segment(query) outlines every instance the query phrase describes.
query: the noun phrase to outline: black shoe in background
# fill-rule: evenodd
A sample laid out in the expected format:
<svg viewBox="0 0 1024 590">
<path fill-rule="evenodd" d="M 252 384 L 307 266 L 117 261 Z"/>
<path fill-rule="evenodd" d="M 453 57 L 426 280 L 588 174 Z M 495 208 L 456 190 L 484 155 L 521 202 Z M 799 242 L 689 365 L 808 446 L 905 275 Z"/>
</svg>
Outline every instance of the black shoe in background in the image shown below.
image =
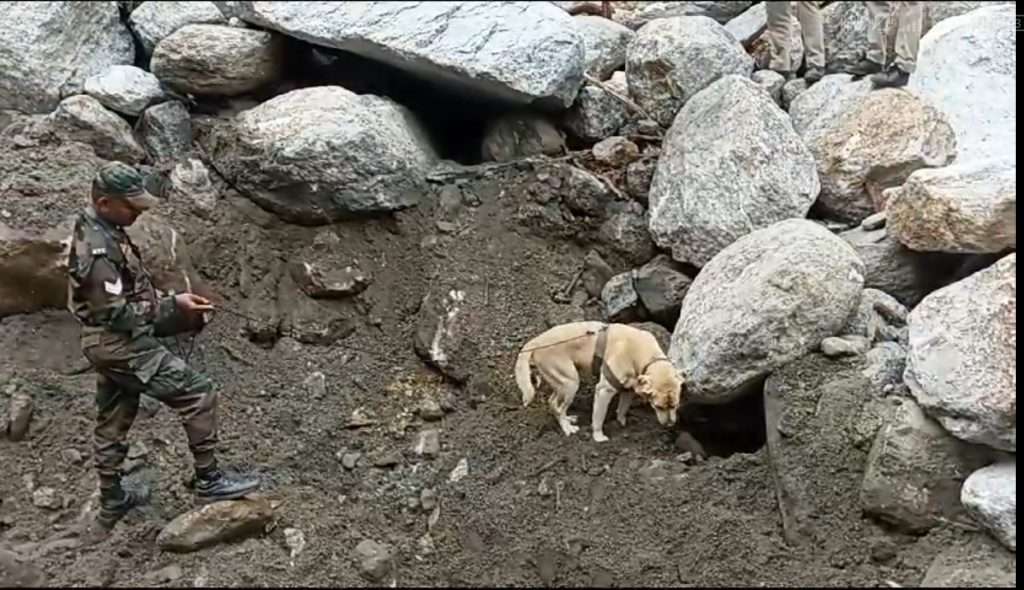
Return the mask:
<svg viewBox="0 0 1024 590">
<path fill-rule="evenodd" d="M 193 484 L 194 490 L 197 500 L 203 503 L 207 503 L 225 500 L 232 500 L 241 498 L 259 488 L 261 483 L 257 477 L 235 476 L 228 475 L 218 468 L 209 472 L 198 475 Z"/>
<path fill-rule="evenodd" d="M 865 76 L 879 73 L 883 70 L 882 65 L 868 59 L 863 58 L 853 65 L 846 69 L 846 73 L 850 74 L 856 80 Z"/>
</svg>

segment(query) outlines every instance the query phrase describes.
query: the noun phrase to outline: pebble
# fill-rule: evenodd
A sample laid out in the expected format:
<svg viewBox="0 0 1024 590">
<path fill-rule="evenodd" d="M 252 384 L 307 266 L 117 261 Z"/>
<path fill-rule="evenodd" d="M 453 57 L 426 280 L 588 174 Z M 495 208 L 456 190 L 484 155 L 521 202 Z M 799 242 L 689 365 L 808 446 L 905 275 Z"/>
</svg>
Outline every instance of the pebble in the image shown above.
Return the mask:
<svg viewBox="0 0 1024 590">
<path fill-rule="evenodd" d="M 24 392 L 16 392 L 11 395 L 8 411 L 8 422 L 6 426 L 6 432 L 10 441 L 21 441 L 28 434 L 29 428 L 33 413 L 33 400 L 31 396 Z"/>
<path fill-rule="evenodd" d="M 127 453 L 128 459 L 137 459 L 148 456 L 149 451 L 148 447 L 144 443 L 136 441 L 131 444 Z"/>
<path fill-rule="evenodd" d="M 285 538 L 285 542 L 290 550 L 290 555 L 291 565 L 294 566 L 294 559 L 302 552 L 306 545 L 306 540 L 304 534 L 301 530 L 294 528 L 287 528 L 283 531 Z"/>
<path fill-rule="evenodd" d="M 453 483 L 460 481 L 468 475 L 469 471 L 468 459 L 461 458 L 454 469 L 450 472 L 449 481 Z"/>
<path fill-rule="evenodd" d="M 360 428 L 376 424 L 377 421 L 363 408 L 357 408 L 352 414 L 345 428 Z"/>
<path fill-rule="evenodd" d="M 393 572 L 393 561 L 391 548 L 387 545 L 371 540 L 363 540 L 356 546 L 355 551 L 362 576 L 371 582 L 381 582 Z"/>
<path fill-rule="evenodd" d="M 444 415 L 444 412 L 439 403 L 431 398 L 423 400 L 418 410 L 418 413 L 421 418 L 426 421 L 437 421 L 442 419 Z"/>
<path fill-rule="evenodd" d="M 428 512 L 432 510 L 437 506 L 438 502 L 437 492 L 432 488 L 426 488 L 421 491 L 419 503 L 424 511 Z"/>
<path fill-rule="evenodd" d="M 869 216 L 861 221 L 861 228 L 867 231 L 872 231 L 885 227 L 887 219 L 887 213 L 883 211 Z"/>
<path fill-rule="evenodd" d="M 152 584 L 159 584 L 177 581 L 183 577 L 183 573 L 182 569 L 179 565 L 173 564 L 147 574 L 145 577 L 148 582 Z"/>
<path fill-rule="evenodd" d="M 413 451 L 416 455 L 431 458 L 436 457 L 440 452 L 440 431 L 436 429 L 429 429 L 418 433 L 416 441 L 413 446 Z"/>
<path fill-rule="evenodd" d="M 373 463 L 375 467 L 383 468 L 386 467 L 392 467 L 401 463 L 401 454 L 397 451 L 391 451 L 380 454 L 375 458 Z"/>
<path fill-rule="evenodd" d="M 316 371 L 311 374 L 304 380 L 303 384 L 309 394 L 315 399 L 321 399 L 326 396 L 327 391 L 326 384 L 326 377 L 322 372 Z"/>
<path fill-rule="evenodd" d="M 47 487 L 40 487 L 35 490 L 32 495 L 32 502 L 36 507 L 54 510 L 58 509 L 63 505 L 57 493 L 53 488 Z"/>
<path fill-rule="evenodd" d="M 840 337 L 829 337 L 822 340 L 820 347 L 823 354 L 828 357 L 854 356 L 864 354 L 867 352 L 870 343 L 868 339 L 862 336 L 850 335 Z"/>
<path fill-rule="evenodd" d="M 63 459 L 67 462 L 73 464 L 78 464 L 82 463 L 83 459 L 82 453 L 76 449 L 72 448 L 68 448 L 63 450 L 61 454 Z"/>
<path fill-rule="evenodd" d="M 341 460 L 343 467 L 348 470 L 352 470 L 355 469 L 361 457 L 361 453 L 355 452 L 350 452 L 342 454 Z"/>
</svg>

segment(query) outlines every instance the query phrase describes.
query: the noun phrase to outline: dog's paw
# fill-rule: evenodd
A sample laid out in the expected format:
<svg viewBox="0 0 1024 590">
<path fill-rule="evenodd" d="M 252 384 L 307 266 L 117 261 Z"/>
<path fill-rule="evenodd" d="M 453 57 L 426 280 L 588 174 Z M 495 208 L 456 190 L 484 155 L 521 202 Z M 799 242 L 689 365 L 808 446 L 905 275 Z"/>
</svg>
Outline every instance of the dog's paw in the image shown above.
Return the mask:
<svg viewBox="0 0 1024 590">
<path fill-rule="evenodd" d="M 571 424 L 576 424 L 577 422 L 578 416 L 576 415 L 568 415 L 564 417 L 566 421 Z"/>
<path fill-rule="evenodd" d="M 567 422 L 562 424 L 563 431 L 566 436 L 572 436 L 579 432 L 579 427 L 573 424 Z"/>
<path fill-rule="evenodd" d="M 594 441 L 598 443 L 607 442 L 609 439 L 604 433 L 594 432 L 592 436 Z"/>
</svg>

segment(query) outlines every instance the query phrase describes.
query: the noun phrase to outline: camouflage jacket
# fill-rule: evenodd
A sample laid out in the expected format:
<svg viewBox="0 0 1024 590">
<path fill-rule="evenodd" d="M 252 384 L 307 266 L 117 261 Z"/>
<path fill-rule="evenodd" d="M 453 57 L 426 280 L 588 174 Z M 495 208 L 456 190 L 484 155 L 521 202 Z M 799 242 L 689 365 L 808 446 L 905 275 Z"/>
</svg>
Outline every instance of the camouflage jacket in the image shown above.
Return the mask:
<svg viewBox="0 0 1024 590">
<path fill-rule="evenodd" d="M 82 324 L 82 349 L 101 343 L 103 334 L 133 340 L 141 336 L 168 334 L 180 331 L 174 328 L 183 321 L 172 295 L 161 294 L 153 286 L 138 257 L 132 255 L 130 242 L 123 229 L 101 219 L 90 206 L 77 218 L 71 238 L 71 246 L 68 261 L 68 308 Z"/>
</svg>

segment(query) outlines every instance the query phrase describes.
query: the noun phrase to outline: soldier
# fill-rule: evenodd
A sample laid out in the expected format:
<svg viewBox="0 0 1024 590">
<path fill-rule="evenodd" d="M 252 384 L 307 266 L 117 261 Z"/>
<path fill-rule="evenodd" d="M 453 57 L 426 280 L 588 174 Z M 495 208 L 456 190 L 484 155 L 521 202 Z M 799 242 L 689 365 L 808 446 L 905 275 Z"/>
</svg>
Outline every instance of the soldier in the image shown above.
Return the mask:
<svg viewBox="0 0 1024 590">
<path fill-rule="evenodd" d="M 848 69 L 848 73 L 858 78 L 871 74 L 872 85 L 876 88 L 905 86 L 909 80 L 909 76 L 915 69 L 917 52 L 921 35 L 923 15 L 923 3 L 919 1 L 866 1 L 866 5 L 870 20 L 868 34 L 869 47 L 865 57 Z M 891 68 L 885 70 L 886 24 L 891 14 L 897 18 L 897 32 L 895 44 L 896 57 Z"/>
<path fill-rule="evenodd" d="M 791 63 L 791 30 L 793 9 L 795 4 L 797 18 L 800 22 L 802 39 L 807 65 L 804 76 L 807 85 L 811 86 L 822 78 L 825 72 L 825 57 L 823 25 L 820 2 L 814 1 L 787 1 L 766 1 L 767 27 L 768 37 L 771 43 L 771 54 L 770 69 L 781 74 L 788 80 L 793 78 L 800 65 Z"/>
<path fill-rule="evenodd" d="M 132 508 L 148 501 L 149 489 L 128 490 L 121 486 L 120 467 L 127 452 L 126 438 L 137 412 L 141 392 L 153 397 L 178 412 L 185 429 L 195 468 L 194 491 L 200 502 L 239 498 L 259 487 L 259 479 L 229 476 L 219 468 L 214 454 L 217 440 L 217 395 L 208 379 L 191 368 L 155 339 L 203 326 L 203 312 L 214 309 L 207 299 L 190 293 L 164 295 L 157 292 L 135 246 L 123 229 L 160 201 L 145 189 L 143 175 L 128 164 L 113 161 L 100 168 L 92 184 L 92 204 L 76 220 L 69 259 L 69 308 L 82 325 L 81 349 L 97 373 L 97 422 L 94 433 L 95 459 L 101 494 L 100 525 L 109 530 Z"/>
</svg>

